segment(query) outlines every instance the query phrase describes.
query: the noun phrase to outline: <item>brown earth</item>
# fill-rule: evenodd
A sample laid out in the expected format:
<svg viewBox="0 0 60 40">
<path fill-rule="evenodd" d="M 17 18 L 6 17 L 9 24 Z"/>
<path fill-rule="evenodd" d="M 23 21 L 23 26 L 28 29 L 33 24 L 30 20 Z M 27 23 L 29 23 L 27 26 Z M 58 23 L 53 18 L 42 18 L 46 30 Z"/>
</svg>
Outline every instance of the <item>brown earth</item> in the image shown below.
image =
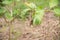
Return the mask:
<svg viewBox="0 0 60 40">
<path fill-rule="evenodd" d="M 29 20 L 26 20 L 26 21 L 16 20 L 12 23 L 12 28 L 13 30 L 12 30 L 13 32 L 11 33 L 11 37 L 12 39 L 11 40 L 15 40 L 14 38 L 16 37 L 16 40 L 60 40 L 60 25 L 59 25 L 59 18 L 58 17 L 54 16 L 54 14 L 52 12 L 45 13 L 44 18 L 43 18 L 41 25 L 38 25 L 38 26 L 32 26 L 32 25 L 30 26 L 30 21 Z M 10 40 L 8 39 L 9 38 L 9 30 L 8 29 L 9 29 L 9 26 L 7 26 L 7 25 L 3 18 L 0 18 L 0 30 L 3 30 L 0 32 L 0 40 Z M 2 27 L 1 25 L 3 25 Z M 16 36 L 17 36 L 17 37 Z"/>
</svg>

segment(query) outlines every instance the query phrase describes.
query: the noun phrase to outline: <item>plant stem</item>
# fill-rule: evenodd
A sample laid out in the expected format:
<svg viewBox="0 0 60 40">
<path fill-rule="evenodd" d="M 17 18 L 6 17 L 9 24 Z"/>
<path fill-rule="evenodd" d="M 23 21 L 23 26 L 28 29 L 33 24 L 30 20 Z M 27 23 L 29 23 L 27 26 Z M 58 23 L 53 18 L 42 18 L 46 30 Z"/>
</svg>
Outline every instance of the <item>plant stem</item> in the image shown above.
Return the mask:
<svg viewBox="0 0 60 40">
<path fill-rule="evenodd" d="M 9 29 L 9 40 L 11 40 L 11 39 L 10 36 L 11 38 L 10 31 L 10 23 L 8 23 Z"/>
<path fill-rule="evenodd" d="M 59 18 L 59 26 L 60 24 L 60 16 Z"/>
<path fill-rule="evenodd" d="M 8 23 L 9 29 L 9 40 L 11 40 L 11 33 L 12 23 L 10 22 Z"/>
</svg>

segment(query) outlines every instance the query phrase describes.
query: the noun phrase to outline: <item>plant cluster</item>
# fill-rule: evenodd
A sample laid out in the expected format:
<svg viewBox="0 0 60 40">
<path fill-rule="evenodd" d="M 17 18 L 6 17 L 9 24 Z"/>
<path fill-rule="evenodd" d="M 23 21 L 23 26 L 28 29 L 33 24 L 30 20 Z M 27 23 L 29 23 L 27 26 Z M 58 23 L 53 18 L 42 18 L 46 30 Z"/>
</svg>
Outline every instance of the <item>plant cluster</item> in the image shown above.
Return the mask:
<svg viewBox="0 0 60 40">
<path fill-rule="evenodd" d="M 11 40 L 11 33 L 14 32 L 12 33 L 16 36 L 14 40 L 18 39 L 17 38 L 20 34 L 20 32 L 16 31 L 14 31 L 14 29 L 11 23 L 15 20 L 13 19 L 18 19 L 19 18 L 24 20 L 28 18 L 31 12 L 32 24 L 35 25 L 41 24 L 43 17 L 45 12 L 50 11 L 52 10 L 56 16 L 60 17 L 60 2 L 59 4 L 60 0 L 33 0 L 25 1 L 25 2 L 21 0 L 0 0 L 0 17 L 3 17 L 8 24 L 9 28 L 10 26 L 9 31 L 9 40 Z M 46 11 L 45 8 L 48 8 Z M 32 3 L 32 1 L 33 1 L 33 2 Z M 17 36 L 17 34 L 18 34 L 18 35 Z"/>
<path fill-rule="evenodd" d="M 27 18 L 31 11 L 32 16 L 31 14 L 32 18 L 33 21 L 32 24 L 37 25 L 41 23 L 45 12 L 46 10 L 44 9 L 45 7 L 49 9 L 48 10 L 52 10 L 55 14 L 56 16 L 60 16 L 60 3 L 59 5 L 60 0 L 42 0 L 44 1 L 40 0 L 34 0 L 39 2 L 41 3 L 39 5 L 35 3 L 37 2 L 22 2 L 22 0 L 0 0 L 0 17 L 3 17 L 7 22 L 11 22 L 15 19 L 18 18 L 23 19 Z M 40 1 L 41 1 L 42 2 L 40 2 Z"/>
</svg>

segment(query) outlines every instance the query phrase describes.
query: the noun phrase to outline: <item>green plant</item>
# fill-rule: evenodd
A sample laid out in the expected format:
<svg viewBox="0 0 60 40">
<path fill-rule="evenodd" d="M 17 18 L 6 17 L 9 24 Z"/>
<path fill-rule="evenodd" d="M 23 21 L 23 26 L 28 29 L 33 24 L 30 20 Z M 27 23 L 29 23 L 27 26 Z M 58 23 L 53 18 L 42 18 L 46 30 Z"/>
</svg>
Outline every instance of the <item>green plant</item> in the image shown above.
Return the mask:
<svg viewBox="0 0 60 40">
<path fill-rule="evenodd" d="M 11 40 L 11 33 L 12 29 L 10 28 L 14 27 L 12 25 L 13 20 L 16 19 L 16 18 L 20 13 L 19 14 L 20 10 L 17 5 L 17 3 L 20 1 L 14 0 L 5 0 L 1 2 L 1 3 L 5 5 L 3 6 L 0 4 L 1 5 L 0 8 L 0 17 L 3 17 L 7 24 L 8 24 L 9 28 L 9 40 Z"/>
<path fill-rule="evenodd" d="M 23 20 L 27 18 L 30 13 L 31 10 L 32 12 L 31 11 L 32 16 L 31 14 L 32 18 L 31 16 L 32 20 L 32 24 L 34 25 L 38 25 L 41 24 L 45 11 L 44 13 L 45 10 L 46 12 L 45 8 L 48 8 L 48 11 L 52 9 L 53 9 L 53 11 L 55 15 L 60 17 L 60 10 L 59 12 L 60 8 L 60 2 L 59 4 L 60 0 L 37 0 L 39 1 L 35 0 L 31 0 L 24 2 L 21 1 L 23 0 L 4 0 L 0 1 L 0 17 L 3 17 L 10 27 L 9 31 L 12 27 L 13 26 L 10 26 L 14 20 L 15 19 L 19 19 L 17 18 L 23 19 Z"/>
<path fill-rule="evenodd" d="M 53 7 L 53 10 L 56 16 L 60 16 L 60 10 L 59 12 L 60 8 L 59 3 L 60 5 L 59 1 L 60 2 L 59 0 L 52 0 L 49 2 L 50 8 L 51 10 Z"/>
<path fill-rule="evenodd" d="M 19 0 L 5 0 L 0 3 L 6 5 L 0 8 L 0 15 L 3 15 L 3 13 L 6 20 L 11 21 L 14 20 L 17 16 L 20 17 L 20 18 L 25 19 L 27 17 L 27 15 L 29 15 L 28 11 L 30 11 L 30 10 L 34 10 L 34 12 L 32 12 L 33 15 L 32 16 L 35 16 L 31 18 L 33 19 L 33 24 L 36 24 L 37 23 L 38 24 L 42 23 L 40 22 L 42 19 L 43 18 L 42 13 L 44 15 L 44 12 L 45 10 L 44 9 L 45 7 L 48 7 L 49 9 L 52 9 L 53 8 L 54 9 L 53 11 L 55 12 L 56 15 L 59 15 L 60 13 L 57 12 L 57 10 L 60 10 L 60 9 L 57 7 L 59 3 L 58 0 L 46 0 L 46 1 L 38 0 L 38 2 L 40 2 L 40 5 L 36 5 L 37 4 L 37 2 L 32 3 L 32 2 L 26 2 L 24 3 Z M 37 16 L 36 15 L 38 15 L 39 17 L 37 18 Z M 40 15 L 42 16 L 40 19 Z M 40 21 L 37 21 L 37 20 L 40 20 Z M 25 5 L 25 4 L 27 4 Z M 42 5 L 40 6 L 40 5 Z M 2 13 L 2 12 L 4 12 Z M 36 0 L 35 0 L 36 1 Z M 41 2 L 40 1 L 41 1 Z M 20 3 L 21 2 L 21 3 Z M 48 3 L 48 4 L 47 3 Z M 45 5 L 45 6 L 44 6 Z M 56 7 L 57 7 L 57 8 Z"/>
<path fill-rule="evenodd" d="M 34 10 L 32 13 L 32 17 L 33 25 L 37 25 L 41 23 L 42 21 L 42 19 L 44 15 L 44 10 L 40 8 L 33 3 L 24 3 L 31 9 L 29 10 Z"/>
</svg>

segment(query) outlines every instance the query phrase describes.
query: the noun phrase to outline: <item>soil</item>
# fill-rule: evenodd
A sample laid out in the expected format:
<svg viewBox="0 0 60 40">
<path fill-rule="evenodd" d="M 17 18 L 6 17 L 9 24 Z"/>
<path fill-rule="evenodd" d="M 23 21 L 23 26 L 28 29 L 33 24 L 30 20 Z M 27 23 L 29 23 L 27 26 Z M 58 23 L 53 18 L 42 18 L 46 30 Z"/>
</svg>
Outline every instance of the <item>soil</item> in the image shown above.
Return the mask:
<svg viewBox="0 0 60 40">
<path fill-rule="evenodd" d="M 45 13 L 45 14 L 41 24 L 36 26 L 34 26 L 30 25 L 30 20 L 23 21 L 21 20 L 17 20 L 17 19 L 12 23 L 12 27 L 13 31 L 12 29 L 13 33 L 12 31 L 11 36 L 12 39 L 11 40 L 60 40 L 60 30 L 59 17 L 54 16 L 54 13 L 52 12 L 49 12 Z M 0 40 L 9 40 L 9 26 L 7 26 L 7 25 L 3 18 L 0 18 L 0 31 L 1 29 L 0 34 Z M 2 25 L 2 26 L 1 27 L 1 25 Z M 16 38 L 16 36 L 17 36 L 17 37 Z M 15 38 L 16 39 L 14 39 L 14 38 Z"/>
</svg>

